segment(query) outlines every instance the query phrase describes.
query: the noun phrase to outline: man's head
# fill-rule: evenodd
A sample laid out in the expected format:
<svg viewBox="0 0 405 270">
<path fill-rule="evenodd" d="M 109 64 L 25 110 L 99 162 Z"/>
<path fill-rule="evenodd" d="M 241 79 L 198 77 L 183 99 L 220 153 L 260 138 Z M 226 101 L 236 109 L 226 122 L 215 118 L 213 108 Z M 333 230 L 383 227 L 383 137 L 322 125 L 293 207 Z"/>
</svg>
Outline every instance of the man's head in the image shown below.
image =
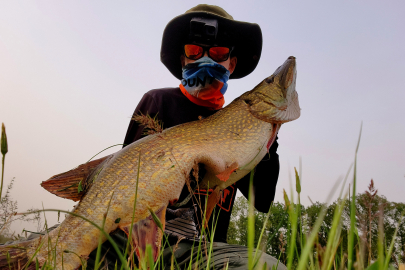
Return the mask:
<svg viewBox="0 0 405 270">
<path fill-rule="evenodd" d="M 176 78 L 182 79 L 182 72 L 181 68 L 190 63 L 194 62 L 200 58 L 206 56 L 228 69 L 231 75 L 230 78 L 241 78 L 252 72 L 255 68 L 260 58 L 262 43 L 262 36 L 260 28 L 257 24 L 237 21 L 223 9 L 219 7 L 210 5 L 198 5 L 170 21 L 166 27 L 163 36 L 161 51 L 161 60 Z"/>
</svg>

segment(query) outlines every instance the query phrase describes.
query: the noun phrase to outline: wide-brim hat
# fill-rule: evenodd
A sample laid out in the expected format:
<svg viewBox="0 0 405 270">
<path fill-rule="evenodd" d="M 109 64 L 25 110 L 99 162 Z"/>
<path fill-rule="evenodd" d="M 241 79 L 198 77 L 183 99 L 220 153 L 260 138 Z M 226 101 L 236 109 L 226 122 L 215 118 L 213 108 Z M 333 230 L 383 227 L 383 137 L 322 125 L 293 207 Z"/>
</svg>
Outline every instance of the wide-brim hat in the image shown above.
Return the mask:
<svg viewBox="0 0 405 270">
<path fill-rule="evenodd" d="M 190 28 L 190 20 L 195 17 L 214 18 L 218 20 L 218 29 L 219 33 L 225 33 L 231 37 L 234 48 L 230 56 L 237 56 L 237 64 L 233 73 L 231 74 L 230 79 L 237 79 L 248 75 L 255 69 L 260 59 L 262 47 L 262 33 L 259 24 L 237 21 L 223 9 L 217 6 L 211 5 L 201 4 L 190 9 L 183 14 L 176 17 L 169 22 L 166 27 L 163 34 L 161 50 L 160 54 L 162 63 L 166 66 L 173 75 L 180 80 L 182 79 L 182 69 L 180 57 L 183 53 L 183 46 L 188 41 Z"/>
</svg>

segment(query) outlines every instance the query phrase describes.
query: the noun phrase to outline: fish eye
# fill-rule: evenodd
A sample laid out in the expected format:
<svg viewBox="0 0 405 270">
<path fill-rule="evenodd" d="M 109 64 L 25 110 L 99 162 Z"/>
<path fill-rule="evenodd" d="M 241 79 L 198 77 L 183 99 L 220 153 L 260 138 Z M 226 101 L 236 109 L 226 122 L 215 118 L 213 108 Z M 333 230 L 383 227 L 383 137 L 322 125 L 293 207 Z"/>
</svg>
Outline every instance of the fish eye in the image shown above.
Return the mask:
<svg viewBox="0 0 405 270">
<path fill-rule="evenodd" d="M 265 79 L 266 84 L 267 83 L 272 83 L 274 80 L 274 76 L 271 76 Z"/>
</svg>

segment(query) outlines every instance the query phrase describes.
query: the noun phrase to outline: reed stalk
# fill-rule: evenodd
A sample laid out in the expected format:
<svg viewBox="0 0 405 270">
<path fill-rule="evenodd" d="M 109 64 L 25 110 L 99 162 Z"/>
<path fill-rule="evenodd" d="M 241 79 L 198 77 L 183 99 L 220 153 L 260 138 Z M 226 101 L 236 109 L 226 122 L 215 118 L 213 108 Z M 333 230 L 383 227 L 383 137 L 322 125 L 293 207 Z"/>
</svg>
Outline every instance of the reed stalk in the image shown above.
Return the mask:
<svg viewBox="0 0 405 270">
<path fill-rule="evenodd" d="M 1 134 L 0 145 L 1 143 L 0 148 L 2 156 L 2 172 L 1 176 L 0 195 L 0 203 L 2 198 L 2 193 L 4 177 L 4 171 L 5 161 L 5 157 L 8 151 L 8 147 L 7 138 L 6 134 L 5 127 L 4 123 L 2 123 Z"/>
</svg>

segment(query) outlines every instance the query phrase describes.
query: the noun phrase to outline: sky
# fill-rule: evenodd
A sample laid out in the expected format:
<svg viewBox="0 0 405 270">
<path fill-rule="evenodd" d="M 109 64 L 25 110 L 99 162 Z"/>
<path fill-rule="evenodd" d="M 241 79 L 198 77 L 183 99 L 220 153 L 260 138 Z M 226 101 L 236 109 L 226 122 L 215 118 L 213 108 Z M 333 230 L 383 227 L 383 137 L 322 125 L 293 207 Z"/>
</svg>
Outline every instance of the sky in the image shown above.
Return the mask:
<svg viewBox="0 0 405 270">
<path fill-rule="evenodd" d="M 76 167 L 106 147 L 122 143 L 132 114 L 143 94 L 152 89 L 178 86 L 180 82 L 160 62 L 160 49 L 163 30 L 171 19 L 200 3 L 195 1 L 2 1 L 0 5 L 0 121 L 6 125 L 9 147 L 5 163 L 5 185 L 15 178 L 11 197 L 17 201 L 20 213 L 31 207 L 71 210 L 75 203 L 52 195 L 40 187 L 40 183 L 54 175 Z M 281 166 L 275 201 L 283 201 L 282 190 L 291 191 L 294 167 L 299 168 L 301 158 L 302 189 L 301 200 L 307 206 L 311 201 L 328 202 L 336 199 L 338 195 L 330 195 L 337 180 L 344 176 L 353 163 L 361 125 L 363 125 L 357 164 L 357 191 L 363 192 L 372 178 L 380 195 L 386 196 L 390 201 L 405 202 L 405 105 L 405 53 L 404 18 L 405 2 L 401 1 L 208 1 L 207 3 L 221 6 L 237 20 L 258 23 L 263 31 L 263 47 L 261 59 L 255 71 L 245 78 L 230 81 L 225 98 L 227 104 L 266 78 L 291 55 L 297 58 L 297 90 L 302 110 L 300 119 L 281 126 L 278 151 Z M 12 227 L 17 230 L 36 228 L 30 224 L 15 223 Z M 57 222 L 56 214 L 46 213 L 49 225 Z M 105 155 L 118 151 L 119 146 L 106 151 Z M 348 182 L 354 177 L 350 174 Z"/>
</svg>

